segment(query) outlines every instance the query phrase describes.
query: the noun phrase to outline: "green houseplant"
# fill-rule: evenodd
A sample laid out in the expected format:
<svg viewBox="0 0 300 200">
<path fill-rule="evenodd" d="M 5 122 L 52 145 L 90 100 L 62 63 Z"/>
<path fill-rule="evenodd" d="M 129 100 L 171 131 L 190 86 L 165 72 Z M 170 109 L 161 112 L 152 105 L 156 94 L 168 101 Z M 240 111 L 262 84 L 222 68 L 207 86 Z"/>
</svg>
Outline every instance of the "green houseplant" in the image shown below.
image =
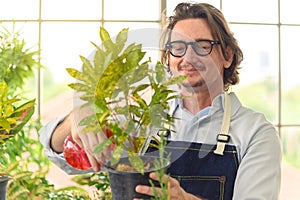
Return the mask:
<svg viewBox="0 0 300 200">
<path fill-rule="evenodd" d="M 21 100 L 15 96 L 11 98 L 8 97 L 8 88 L 6 82 L 2 81 L 0 84 L 0 154 L 3 155 L 5 150 L 5 142 L 16 135 L 24 126 L 30 119 L 34 112 L 34 108 L 35 100 L 30 100 L 20 105 L 18 105 Z M 0 161 L 0 200 L 5 199 L 6 191 L 6 186 L 9 179 L 10 179 L 9 174 L 5 166 L 4 167 Z"/>
<path fill-rule="evenodd" d="M 20 31 L 15 31 L 15 23 L 13 23 L 13 30 L 11 31 L 1 24 L 0 35 L 0 151 L 1 155 L 0 166 L 0 182 L 3 187 L 1 190 L 1 200 L 5 198 L 6 186 L 9 176 L 9 169 L 6 164 L 7 142 L 11 141 L 23 128 L 31 118 L 34 112 L 35 99 L 31 100 L 19 97 L 21 95 L 14 95 L 18 92 L 21 92 L 21 90 L 24 85 L 24 80 L 34 75 L 34 71 L 39 65 L 36 57 L 39 53 L 37 51 L 33 51 L 25 48 L 25 41 L 19 39 L 20 35 Z"/>
<path fill-rule="evenodd" d="M 12 30 L 8 30 L 4 25 L 0 24 L 0 93 L 0 107 L 1 111 L 0 122 L 0 145 L 4 143 L 5 140 L 17 134 L 30 119 L 34 112 L 34 100 L 30 100 L 21 105 L 20 104 L 20 95 L 14 95 L 19 92 L 20 92 L 25 84 L 25 80 L 34 76 L 34 70 L 39 68 L 40 65 L 37 58 L 38 54 L 38 51 L 33 51 L 29 48 L 25 48 L 26 44 L 24 39 L 20 39 L 20 31 L 15 31 L 15 22 L 12 25 Z"/>
<path fill-rule="evenodd" d="M 21 38 L 21 30 L 16 30 L 15 23 L 12 23 L 12 29 L 10 30 L 6 27 L 0 23 L 0 80 L 4 80 L 9 86 L 9 90 L 8 92 L 10 96 L 14 93 L 19 92 L 23 89 L 27 79 L 33 77 L 35 72 L 40 66 L 38 58 L 39 52 L 31 48 L 27 48 L 25 40 Z"/>
<path fill-rule="evenodd" d="M 77 187 L 68 187 L 56 190 L 53 185 L 46 180 L 46 175 L 49 169 L 49 160 L 43 153 L 43 147 L 37 139 L 35 135 L 40 127 L 40 120 L 33 117 L 35 103 L 35 99 L 28 100 L 24 91 L 27 80 L 34 77 L 35 71 L 41 66 L 38 59 L 39 52 L 26 47 L 26 42 L 21 36 L 21 30 L 15 30 L 15 23 L 12 23 L 12 30 L 1 24 L 0 27 L 0 200 L 25 199 L 87 199 L 88 193 L 81 188 Z"/>
<path fill-rule="evenodd" d="M 21 100 L 16 96 L 15 96 L 11 98 L 8 97 L 8 89 L 7 85 L 5 81 L 1 81 L 3 82 L 0 82 L 0 111 L 1 109 L 0 116 L 0 145 L 3 145 L 4 142 L 10 138 L 16 135 L 24 126 L 29 120 L 33 114 L 34 113 L 34 109 L 35 99 L 31 100 L 28 101 L 20 105 L 16 106 Z"/>
<path fill-rule="evenodd" d="M 144 62 L 143 60 L 146 53 L 142 49 L 142 45 L 133 43 L 126 46 L 128 34 L 128 29 L 121 30 L 116 37 L 114 42 L 107 31 L 103 28 L 100 28 L 100 38 L 102 42 L 102 49 L 94 43 L 92 43 L 95 47 L 95 52 L 91 61 L 83 56 L 80 57 L 82 61 L 82 71 L 72 68 L 67 68 L 68 73 L 78 81 L 69 85 L 74 90 L 80 94 L 80 99 L 86 103 L 81 106 L 87 106 L 92 110 L 94 114 L 81 120 L 80 125 L 85 126 L 82 133 L 101 131 L 106 134 L 109 129 L 108 139 L 96 147 L 95 153 L 103 152 L 105 149 L 110 147 L 112 152 L 109 161 L 109 169 L 118 168 L 122 155 L 126 152 L 127 165 L 130 165 L 130 170 L 134 170 L 141 174 L 145 174 L 145 162 L 140 154 L 140 149 L 144 145 L 145 139 L 158 131 L 165 131 L 167 127 L 172 127 L 173 118 L 169 113 L 169 100 L 177 97 L 176 92 L 169 87 L 172 85 L 178 83 L 186 78 L 184 77 L 178 77 L 165 80 L 164 67 L 159 61 L 152 67 L 150 58 Z M 148 93 L 148 99 L 144 97 L 145 93 Z M 123 198 L 127 195 L 121 194 Z M 112 189 L 114 199 L 114 189 Z"/>
</svg>

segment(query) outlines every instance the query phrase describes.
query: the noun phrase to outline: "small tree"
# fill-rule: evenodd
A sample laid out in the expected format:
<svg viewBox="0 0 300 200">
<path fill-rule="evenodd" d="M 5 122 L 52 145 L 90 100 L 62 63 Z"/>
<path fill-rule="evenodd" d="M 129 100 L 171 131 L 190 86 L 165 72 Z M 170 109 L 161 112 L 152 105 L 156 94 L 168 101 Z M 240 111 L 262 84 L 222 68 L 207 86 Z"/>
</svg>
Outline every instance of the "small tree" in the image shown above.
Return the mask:
<svg viewBox="0 0 300 200">
<path fill-rule="evenodd" d="M 145 163 L 141 157 L 141 148 L 144 144 L 145 138 L 153 136 L 158 131 L 166 131 L 173 126 L 173 117 L 169 112 L 169 101 L 178 97 L 177 92 L 169 87 L 184 80 L 186 77 L 181 76 L 165 79 L 164 67 L 159 61 L 153 66 L 150 59 L 142 61 L 146 53 L 142 49 L 142 45 L 133 43 L 126 46 L 128 33 L 128 29 L 122 29 L 118 34 L 114 42 L 109 34 L 104 28 L 100 28 L 100 38 L 102 42 L 101 47 L 93 43 L 95 50 L 93 58 L 91 60 L 82 56 L 80 57 L 82 61 L 82 70 L 67 68 L 68 73 L 78 81 L 68 85 L 79 94 L 84 103 L 83 107 L 87 106 L 93 111 L 92 115 L 85 117 L 79 122 L 79 126 L 84 126 L 82 133 L 94 133 L 101 132 L 106 133 L 108 139 L 96 146 L 95 153 L 101 153 L 108 148 L 112 151 L 109 160 L 109 168 L 120 170 L 119 165 L 129 170 L 127 171 L 137 171 L 144 175 L 145 166 L 151 165 L 147 160 Z M 150 169 L 154 170 L 163 169 L 157 172 L 160 178 L 163 176 L 167 161 L 164 154 L 162 153 Z M 125 152 L 128 156 L 128 160 L 131 166 L 118 163 Z M 167 199 L 167 186 L 162 183 L 162 179 L 160 179 L 164 196 L 160 199 Z M 165 144 L 162 137 L 161 142 L 157 142 L 162 150 Z M 146 92 L 148 98 L 143 97 Z M 123 194 L 120 190 L 116 192 Z M 111 184 L 112 192 L 114 187 Z"/>
<path fill-rule="evenodd" d="M 169 87 L 186 79 L 182 76 L 180 76 L 165 80 L 164 66 L 158 61 L 154 67 L 150 65 L 151 59 L 141 62 L 146 53 L 142 49 L 142 45 L 133 43 L 125 46 L 127 39 L 128 29 L 124 29 L 119 32 L 114 43 L 107 31 L 101 27 L 100 33 L 103 49 L 93 43 L 96 49 L 92 62 L 88 59 L 82 56 L 80 57 L 82 61 L 82 71 L 71 68 L 67 68 L 68 73 L 79 82 L 68 85 L 73 89 L 81 94 L 80 98 L 87 103 L 82 106 L 88 106 L 94 111 L 95 115 L 88 116 L 81 121 L 79 125 L 84 125 L 83 133 L 103 131 L 105 133 L 109 129 L 108 139 L 104 142 L 98 145 L 95 152 L 101 152 L 106 148 L 112 145 L 114 146 L 110 160 L 112 165 L 116 164 L 125 150 L 128 154 L 131 165 L 138 171 L 143 172 L 144 167 L 138 153 L 146 137 L 159 130 L 164 131 L 168 127 L 173 127 L 173 118 L 169 111 L 169 101 L 178 97 L 176 92 Z M 150 95 L 149 101 L 142 97 L 146 90 Z"/>
</svg>

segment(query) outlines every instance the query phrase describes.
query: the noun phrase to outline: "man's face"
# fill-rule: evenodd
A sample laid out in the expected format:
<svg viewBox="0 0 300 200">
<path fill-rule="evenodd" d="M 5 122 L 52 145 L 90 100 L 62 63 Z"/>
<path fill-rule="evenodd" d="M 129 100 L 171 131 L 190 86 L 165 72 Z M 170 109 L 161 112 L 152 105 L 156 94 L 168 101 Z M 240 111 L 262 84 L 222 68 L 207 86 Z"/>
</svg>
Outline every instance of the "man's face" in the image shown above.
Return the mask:
<svg viewBox="0 0 300 200">
<path fill-rule="evenodd" d="M 218 90 L 223 89 L 223 76 L 224 68 L 228 68 L 232 62 L 230 58 L 230 62 L 225 60 L 221 52 L 221 45 L 217 44 L 212 45 L 212 50 L 209 55 L 203 56 L 198 55 L 194 50 L 191 45 L 188 45 L 185 55 L 181 57 L 175 57 L 168 52 L 168 57 L 170 68 L 175 76 L 180 75 L 184 75 L 188 77 L 182 86 L 188 89 L 193 89 L 193 91 L 217 89 Z M 211 30 L 206 20 L 207 19 L 185 19 L 177 22 L 173 29 L 171 36 L 171 42 L 176 41 L 193 42 L 200 39 L 205 40 L 210 40 L 214 41 L 217 39 L 212 36 Z"/>
</svg>

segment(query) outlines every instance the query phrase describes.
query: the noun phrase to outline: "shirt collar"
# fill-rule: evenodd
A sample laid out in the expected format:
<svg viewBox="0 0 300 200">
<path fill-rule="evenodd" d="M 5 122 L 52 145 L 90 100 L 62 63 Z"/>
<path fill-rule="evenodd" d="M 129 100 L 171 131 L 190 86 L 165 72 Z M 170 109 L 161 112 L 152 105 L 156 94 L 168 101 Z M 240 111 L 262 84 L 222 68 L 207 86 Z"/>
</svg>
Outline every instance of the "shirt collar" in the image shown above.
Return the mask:
<svg viewBox="0 0 300 200">
<path fill-rule="evenodd" d="M 224 93 L 221 93 L 221 94 L 217 96 L 213 99 L 212 106 L 209 106 L 200 111 L 197 115 L 199 115 L 199 117 L 202 117 L 206 115 L 211 115 L 221 109 L 224 110 L 224 102 L 225 100 Z M 241 106 L 241 104 L 236 95 L 234 92 L 230 92 L 229 94 L 231 101 L 232 113 L 231 113 L 232 115 L 236 113 Z M 182 99 L 176 99 L 170 102 L 170 114 L 174 114 L 174 113 L 180 106 L 182 109 Z"/>
</svg>

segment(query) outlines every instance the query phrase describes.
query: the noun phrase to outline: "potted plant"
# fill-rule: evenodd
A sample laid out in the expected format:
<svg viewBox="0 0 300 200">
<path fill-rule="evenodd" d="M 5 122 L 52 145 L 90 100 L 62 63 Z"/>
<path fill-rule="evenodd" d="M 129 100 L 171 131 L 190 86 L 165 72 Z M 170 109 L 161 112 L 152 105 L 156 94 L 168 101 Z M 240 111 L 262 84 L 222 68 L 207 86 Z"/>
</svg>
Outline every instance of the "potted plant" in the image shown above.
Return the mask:
<svg viewBox="0 0 300 200">
<path fill-rule="evenodd" d="M 28 100 L 24 103 L 18 95 L 14 95 L 15 93 L 20 92 L 24 84 L 24 80 L 34 75 L 34 69 L 40 66 L 35 56 L 39 53 L 25 48 L 25 41 L 19 39 L 20 35 L 20 31 L 15 31 L 15 22 L 11 32 L 1 24 L 0 35 L 0 153 L 5 156 L 6 150 L 6 142 L 8 141 L 18 133 L 30 119 L 34 112 L 34 108 L 35 100 Z M 5 194 L 7 182 L 9 179 L 9 172 L 5 163 L 5 158 L 3 157 L 0 161 L 0 184 L 2 188 L 0 192 L 1 196 L 0 200 L 5 199 Z"/>
<path fill-rule="evenodd" d="M 5 81 L 1 81 L 0 84 L 0 152 L 3 156 L 5 149 L 5 142 L 16 135 L 30 119 L 34 112 L 34 108 L 35 100 L 30 100 L 20 105 L 21 98 L 20 100 L 17 96 L 10 98 L 8 96 L 8 89 L 7 85 Z M 0 198 L 1 200 L 5 199 L 7 182 L 10 178 L 7 171 L 4 167 L 0 161 Z"/>
<path fill-rule="evenodd" d="M 83 107 L 88 107 L 93 110 L 93 115 L 85 117 L 81 120 L 80 125 L 85 126 L 82 133 L 103 131 L 107 135 L 108 139 L 96 147 L 95 153 L 103 152 L 108 147 L 111 151 L 109 162 L 105 164 L 108 165 L 113 199 L 118 199 L 117 194 L 123 199 L 129 199 L 135 197 L 136 194 L 128 194 L 119 190 L 115 193 L 113 177 L 118 176 L 118 183 L 125 178 L 120 178 L 121 174 L 129 174 L 135 173 L 143 175 L 148 172 L 144 167 L 149 164 L 148 158 L 142 157 L 140 152 L 141 148 L 144 144 L 146 138 L 160 131 L 166 131 L 166 127 L 172 127 L 173 119 L 169 112 L 169 100 L 177 97 L 176 92 L 169 87 L 172 85 L 178 83 L 186 78 L 184 77 L 177 77 L 170 79 L 165 79 L 164 67 L 159 61 L 153 66 L 150 58 L 145 61 L 143 59 L 146 53 L 142 49 L 142 45 L 133 43 L 126 46 L 128 34 L 128 29 L 121 30 L 116 37 L 114 42 L 107 31 L 103 28 L 100 28 L 100 38 L 102 42 L 102 49 L 94 43 L 92 43 L 95 47 L 95 52 L 91 62 L 88 58 L 81 56 L 82 64 L 82 71 L 72 68 L 67 68 L 68 73 L 78 81 L 69 85 L 74 90 L 80 94 L 80 99 L 84 101 Z M 119 173 L 120 168 L 129 168 L 129 171 Z M 133 193 L 134 188 L 124 188 L 130 193 Z M 158 159 L 161 161 L 165 163 L 165 159 Z M 124 163 L 119 163 L 124 160 L 126 162 L 124 167 Z M 129 186 L 129 182 L 122 184 Z M 143 97 L 147 93 L 148 98 Z M 125 153 L 127 157 L 122 157 Z M 131 184 L 135 187 L 136 184 Z"/>
<path fill-rule="evenodd" d="M 63 188 L 55 189 L 53 184 L 47 181 L 46 176 L 49 170 L 49 160 L 43 153 L 42 145 L 33 134 L 37 133 L 41 126 L 39 118 L 33 118 L 35 100 L 30 98 L 25 97 L 25 87 L 30 78 L 34 78 L 35 72 L 41 66 L 39 62 L 39 52 L 27 47 L 25 40 L 21 36 L 21 29 L 17 30 L 14 22 L 11 30 L 0 23 L 0 156 L 0 200 L 9 199 L 67 199 L 87 199 L 89 193 L 80 187 L 72 186 Z M 34 170 L 31 169 L 34 165 Z"/>
</svg>

